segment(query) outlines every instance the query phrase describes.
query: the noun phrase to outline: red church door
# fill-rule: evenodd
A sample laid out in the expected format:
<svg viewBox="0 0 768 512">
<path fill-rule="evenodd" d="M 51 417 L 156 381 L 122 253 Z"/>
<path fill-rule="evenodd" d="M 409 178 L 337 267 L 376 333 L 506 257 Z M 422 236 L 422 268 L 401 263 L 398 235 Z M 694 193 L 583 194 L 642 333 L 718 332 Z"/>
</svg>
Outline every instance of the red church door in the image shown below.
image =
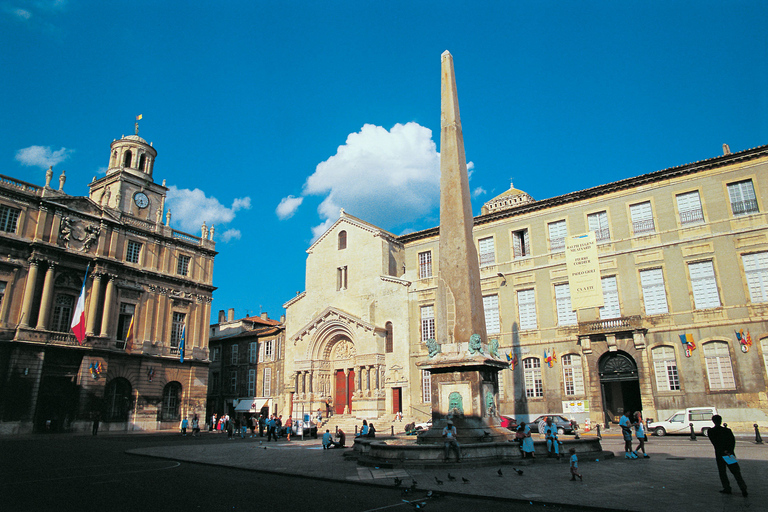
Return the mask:
<svg viewBox="0 0 768 512">
<path fill-rule="evenodd" d="M 352 397 L 354 389 L 354 370 L 350 370 L 348 375 L 345 379 L 345 372 L 342 370 L 337 370 L 335 378 L 335 396 L 334 409 L 336 414 L 343 414 L 347 406 L 350 412 L 352 409 Z"/>
</svg>

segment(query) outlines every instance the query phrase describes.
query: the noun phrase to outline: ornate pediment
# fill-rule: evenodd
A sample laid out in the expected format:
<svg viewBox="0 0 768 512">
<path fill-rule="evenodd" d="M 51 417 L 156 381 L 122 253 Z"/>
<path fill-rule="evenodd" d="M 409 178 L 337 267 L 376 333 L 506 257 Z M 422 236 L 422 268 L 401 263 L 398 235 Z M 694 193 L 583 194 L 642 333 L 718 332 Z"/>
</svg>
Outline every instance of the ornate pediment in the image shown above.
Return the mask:
<svg viewBox="0 0 768 512">
<path fill-rule="evenodd" d="M 88 197 L 78 196 L 66 196 L 56 198 L 55 203 L 73 212 L 96 217 L 101 217 L 102 214 L 112 219 L 117 220 L 118 216 L 116 212 L 113 212 L 108 209 L 103 209 Z"/>
<path fill-rule="evenodd" d="M 320 329 L 326 324 L 342 324 L 351 329 L 362 329 L 365 331 L 380 331 L 384 329 L 378 328 L 374 325 L 348 313 L 334 307 L 328 307 L 315 317 L 301 329 L 297 333 L 292 336 L 294 343 Z"/>
</svg>

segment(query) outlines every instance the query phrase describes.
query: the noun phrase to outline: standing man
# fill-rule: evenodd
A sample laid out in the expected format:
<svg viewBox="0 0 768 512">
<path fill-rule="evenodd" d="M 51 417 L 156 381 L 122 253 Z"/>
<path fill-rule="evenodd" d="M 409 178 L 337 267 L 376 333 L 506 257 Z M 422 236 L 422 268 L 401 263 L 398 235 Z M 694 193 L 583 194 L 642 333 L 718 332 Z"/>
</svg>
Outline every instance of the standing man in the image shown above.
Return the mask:
<svg viewBox="0 0 768 512">
<path fill-rule="evenodd" d="M 721 426 L 722 418 L 720 415 L 715 415 L 711 418 L 715 426 L 709 429 L 707 435 L 715 450 L 716 459 L 719 475 L 723 488 L 719 492 L 725 494 L 732 494 L 731 487 L 726 471 L 726 468 L 731 471 L 744 497 L 748 497 L 747 487 L 741 475 L 740 467 L 734 453 L 735 443 L 735 439 L 731 429 Z"/>
<path fill-rule="evenodd" d="M 457 432 L 456 428 L 451 420 L 448 420 L 447 424 L 442 431 L 442 436 L 444 440 L 444 461 L 448 460 L 450 450 L 452 449 L 456 451 L 457 462 L 461 462 L 461 456 L 460 447 L 457 441 Z"/>
</svg>

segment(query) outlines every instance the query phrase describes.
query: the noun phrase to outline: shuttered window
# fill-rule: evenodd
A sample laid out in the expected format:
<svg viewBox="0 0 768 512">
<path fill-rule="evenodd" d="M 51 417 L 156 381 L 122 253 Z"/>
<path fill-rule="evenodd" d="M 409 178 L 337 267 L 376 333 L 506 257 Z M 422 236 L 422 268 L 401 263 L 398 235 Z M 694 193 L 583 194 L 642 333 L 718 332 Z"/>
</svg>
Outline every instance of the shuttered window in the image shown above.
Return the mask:
<svg viewBox="0 0 768 512">
<path fill-rule="evenodd" d="M 755 253 L 742 255 L 743 264 L 749 290 L 751 303 L 768 302 L 768 252 Z"/>
<path fill-rule="evenodd" d="M 598 242 L 603 241 L 610 240 L 610 229 L 608 224 L 607 211 L 603 211 L 587 215 L 588 223 L 588 227 L 590 231 L 594 231 Z"/>
<path fill-rule="evenodd" d="M 710 389 L 714 390 L 735 389 L 735 381 L 731 363 L 730 353 L 728 348 L 728 344 L 724 342 L 709 342 L 703 346 Z"/>
<path fill-rule="evenodd" d="M 560 252 L 565 250 L 565 241 L 567 234 L 567 229 L 566 220 L 554 222 L 548 224 L 548 228 L 550 244 L 550 250 L 553 252 Z"/>
<path fill-rule="evenodd" d="M 527 229 L 512 232 L 513 252 L 514 258 L 520 258 L 530 256 L 530 246 L 529 233 Z"/>
<path fill-rule="evenodd" d="M 581 355 L 573 354 L 562 355 L 563 377 L 565 396 L 580 396 L 585 394 Z"/>
<path fill-rule="evenodd" d="M 248 369 L 248 379 L 246 395 L 250 396 L 255 396 L 256 384 L 256 369 Z"/>
<path fill-rule="evenodd" d="M 432 277 L 432 262 L 431 251 L 426 251 L 418 254 L 419 262 L 419 278 L 422 279 Z"/>
<path fill-rule="evenodd" d="M 262 396 L 268 397 L 271 396 L 271 380 L 272 368 L 267 367 L 264 368 L 263 381 L 263 389 Z"/>
<path fill-rule="evenodd" d="M 479 261 L 481 267 L 495 264 L 495 246 L 493 237 L 489 237 L 478 240 L 479 254 Z"/>
<path fill-rule="evenodd" d="M 601 319 L 609 319 L 621 317 L 616 276 L 610 276 L 601 278 L 602 291 L 603 289 L 604 306 L 599 308 Z"/>
<path fill-rule="evenodd" d="M 634 234 L 646 234 L 655 232 L 654 222 L 650 200 L 646 202 L 630 205 L 630 212 Z"/>
<path fill-rule="evenodd" d="M 533 289 L 517 291 L 518 307 L 520 322 L 520 330 L 537 329 L 537 319 L 536 312 L 535 293 Z"/>
<path fill-rule="evenodd" d="M 669 312 L 666 296 L 663 273 L 661 268 L 645 270 L 640 271 L 641 284 L 646 315 L 664 314 Z"/>
<path fill-rule="evenodd" d="M 688 264 L 694 301 L 694 305 L 696 309 L 706 309 L 720 307 L 721 303 L 715 277 L 713 264 L 711 260 L 690 263 Z"/>
<path fill-rule="evenodd" d="M 498 295 L 483 296 L 483 303 L 485 315 L 486 328 L 487 334 L 498 334 L 500 330 L 499 306 Z"/>
<path fill-rule="evenodd" d="M 704 217 L 698 190 L 678 195 L 676 197 L 679 217 L 681 225 L 700 223 L 704 221 Z"/>
<path fill-rule="evenodd" d="M 660 391 L 675 391 L 681 389 L 677 367 L 675 351 L 671 346 L 661 346 L 653 349 L 652 353 L 657 389 Z"/>
<path fill-rule="evenodd" d="M 577 313 L 572 308 L 571 298 L 569 286 L 569 282 L 564 284 L 555 285 L 555 292 L 558 321 L 558 325 L 562 326 L 577 325 Z"/>
</svg>

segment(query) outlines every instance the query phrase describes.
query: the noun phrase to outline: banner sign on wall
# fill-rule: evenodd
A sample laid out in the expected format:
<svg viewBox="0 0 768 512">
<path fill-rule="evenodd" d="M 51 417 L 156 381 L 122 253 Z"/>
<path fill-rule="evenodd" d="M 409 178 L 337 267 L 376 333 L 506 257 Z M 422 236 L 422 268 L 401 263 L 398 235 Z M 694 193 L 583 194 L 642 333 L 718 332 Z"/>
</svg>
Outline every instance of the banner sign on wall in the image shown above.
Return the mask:
<svg viewBox="0 0 768 512">
<path fill-rule="evenodd" d="M 601 282 L 595 233 L 591 231 L 586 234 L 570 236 L 566 238 L 566 263 L 569 282 L 571 305 L 573 310 L 595 307 L 602 307 L 604 303 Z"/>
</svg>

